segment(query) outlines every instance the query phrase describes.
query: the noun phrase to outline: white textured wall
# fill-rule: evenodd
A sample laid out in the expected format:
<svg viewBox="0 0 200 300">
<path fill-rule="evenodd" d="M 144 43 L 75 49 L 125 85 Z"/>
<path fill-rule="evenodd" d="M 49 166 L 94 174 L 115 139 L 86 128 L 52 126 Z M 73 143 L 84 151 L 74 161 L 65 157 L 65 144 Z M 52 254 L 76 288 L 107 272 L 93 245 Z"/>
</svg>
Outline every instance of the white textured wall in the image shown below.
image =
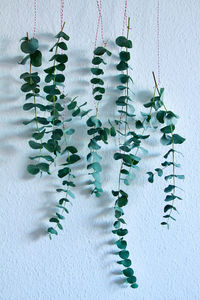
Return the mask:
<svg viewBox="0 0 200 300">
<path fill-rule="evenodd" d="M 17 0 L 0 0 L 0 185 L 0 237 L 0 300 L 104 300 L 134 299 L 139 300 L 196 300 L 200 298 L 199 283 L 200 258 L 199 251 L 199 213 L 200 209 L 199 192 L 199 150 L 200 102 L 199 98 L 200 42 L 199 32 L 200 24 L 200 0 L 161 0 L 161 81 L 166 90 L 165 98 L 168 107 L 181 116 L 178 125 L 179 130 L 188 140 L 181 148 L 185 158 L 180 161 L 187 179 L 181 184 L 185 191 L 182 202 L 176 204 L 181 214 L 168 232 L 160 226 L 163 207 L 163 182 L 160 178 L 153 186 L 145 182 L 144 172 L 158 166 L 161 160 L 159 156 L 147 158 L 142 165 L 141 177 L 137 178 L 129 190 L 131 197 L 124 214 L 128 224 L 129 234 L 127 238 L 139 286 L 138 291 L 120 286 L 119 268 L 112 253 L 115 249 L 112 245 L 113 237 L 111 232 L 113 219 L 111 189 L 117 186 L 116 174 L 118 165 L 114 169 L 105 147 L 104 178 L 105 192 L 101 200 L 88 195 L 87 189 L 84 185 L 87 175 L 83 165 L 80 170 L 77 180 L 79 187 L 76 191 L 77 196 L 69 215 L 64 222 L 64 231 L 51 241 L 43 233 L 57 198 L 54 192 L 55 187 L 54 180 L 46 177 L 42 180 L 28 176 L 26 167 L 31 151 L 27 143 L 30 131 L 20 123 L 27 118 L 27 113 L 22 111 L 24 99 L 20 89 L 19 75 L 26 69 L 16 63 L 20 56 L 19 40 L 27 32 L 33 32 L 33 1 Z M 72 95 L 81 95 L 80 100 L 86 100 L 92 106 L 91 88 L 88 82 L 90 78 L 89 70 L 96 29 L 97 13 L 95 0 L 66 0 L 64 14 L 66 22 L 66 32 L 70 35 L 68 72 L 66 90 Z M 133 41 L 132 58 L 134 89 L 138 96 L 144 91 L 151 94 L 153 86 L 151 71 L 156 69 L 156 0 L 129 0 L 128 11 L 132 25 L 131 37 Z M 45 52 L 47 43 L 53 43 L 52 34 L 59 32 L 60 20 L 60 0 L 38 0 L 38 14 L 37 35 Z M 105 32 L 105 39 L 112 41 L 121 33 L 123 0 L 104 0 L 103 13 Z M 155 139 L 155 147 L 150 146 L 150 154 L 164 153 L 164 150 Z M 101 111 L 108 114 L 109 106 L 108 101 L 114 98 L 108 93 Z M 85 128 L 81 122 L 76 124 L 77 139 L 84 134 Z M 86 138 L 79 143 L 85 154 L 87 150 Z M 111 118 L 113 115 L 113 105 L 110 109 Z M 115 149 L 114 143 L 110 153 Z"/>
</svg>

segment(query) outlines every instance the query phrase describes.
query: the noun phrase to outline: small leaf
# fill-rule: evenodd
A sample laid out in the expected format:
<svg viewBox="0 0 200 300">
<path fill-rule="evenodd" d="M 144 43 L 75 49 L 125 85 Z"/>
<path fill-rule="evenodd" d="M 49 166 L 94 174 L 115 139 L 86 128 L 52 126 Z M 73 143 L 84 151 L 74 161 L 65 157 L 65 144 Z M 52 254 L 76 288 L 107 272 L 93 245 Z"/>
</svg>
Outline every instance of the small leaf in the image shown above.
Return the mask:
<svg viewBox="0 0 200 300">
<path fill-rule="evenodd" d="M 118 76 L 121 83 L 123 83 L 123 84 L 128 82 L 129 80 L 130 78 L 131 80 L 130 76 L 123 74 L 121 74 Z"/>
<path fill-rule="evenodd" d="M 93 84 L 95 84 L 104 85 L 104 81 L 102 79 L 98 78 L 92 78 L 90 82 Z"/>
<path fill-rule="evenodd" d="M 59 223 L 59 220 L 57 218 L 53 217 L 54 218 L 50 218 L 49 222 Z"/>
<path fill-rule="evenodd" d="M 163 174 L 163 170 L 159 168 L 156 168 L 155 170 L 157 173 L 160 178 Z"/>
<path fill-rule="evenodd" d="M 49 173 L 49 164 L 45 163 L 38 163 L 37 166 L 40 170 L 45 172 Z"/>
<path fill-rule="evenodd" d="M 99 56 L 103 55 L 106 51 L 107 50 L 103 47 L 98 47 L 94 50 L 94 54 Z"/>
<path fill-rule="evenodd" d="M 81 159 L 79 155 L 73 154 L 67 157 L 67 163 L 71 164 L 75 163 Z"/>
<path fill-rule="evenodd" d="M 126 267 L 130 267 L 131 265 L 131 260 L 129 259 L 124 259 L 126 260 L 119 261 L 116 263 L 124 265 Z"/>
<path fill-rule="evenodd" d="M 119 253 L 120 258 L 125 259 L 127 259 L 129 256 L 129 252 L 125 250 L 121 251 Z"/>
<path fill-rule="evenodd" d="M 132 268 L 128 268 L 122 271 L 123 273 L 126 277 L 130 277 L 133 276 L 134 272 Z"/>
<path fill-rule="evenodd" d="M 73 154 L 78 152 L 78 150 L 73 146 L 67 146 L 63 152 L 69 151 L 69 152 L 73 153 Z"/>
<path fill-rule="evenodd" d="M 102 64 L 100 63 L 104 63 L 105 64 L 104 60 L 100 57 L 94 57 L 92 61 L 92 64 L 97 65 Z"/>
<path fill-rule="evenodd" d="M 174 144 L 182 144 L 185 140 L 186 139 L 177 134 L 173 134 L 173 140 Z"/>
<path fill-rule="evenodd" d="M 177 198 L 176 197 L 176 196 L 172 194 L 171 195 L 167 195 L 164 201 L 169 202 L 167 201 L 172 201 Z"/>
<path fill-rule="evenodd" d="M 117 235 L 120 236 L 125 236 L 128 232 L 128 230 L 126 229 L 121 229 L 123 228 L 117 230 Z"/>
<path fill-rule="evenodd" d="M 62 31 L 60 31 L 55 37 L 59 39 L 62 38 L 68 41 L 70 39 L 69 36 Z"/>
<path fill-rule="evenodd" d="M 58 233 L 53 227 L 49 227 L 48 229 L 48 233 L 57 235 Z"/>
<path fill-rule="evenodd" d="M 27 170 L 31 175 L 35 175 L 38 174 L 40 170 L 39 169 L 37 165 L 29 165 L 27 166 Z"/>
<path fill-rule="evenodd" d="M 79 108 L 75 110 L 72 114 L 73 117 L 77 116 L 81 111 L 80 108 Z"/>
<path fill-rule="evenodd" d="M 135 283 L 130 286 L 135 289 L 136 288 L 138 288 L 138 284 Z"/>
<path fill-rule="evenodd" d="M 117 201 L 119 207 L 122 207 L 127 205 L 128 201 L 127 197 L 123 196 L 121 197 L 119 197 Z"/>
<path fill-rule="evenodd" d="M 38 50 L 37 49 L 34 53 L 30 54 L 30 56 L 31 64 L 36 67 L 40 67 L 42 64 L 42 53 Z"/>
<path fill-rule="evenodd" d="M 32 54 L 37 50 L 39 46 L 38 41 L 37 39 L 33 38 L 31 38 L 31 39 L 23 41 L 21 45 L 21 48 L 22 52 Z"/>
<path fill-rule="evenodd" d="M 43 148 L 42 144 L 36 142 L 31 140 L 30 142 L 29 140 L 29 144 L 32 149 L 42 149 Z"/>
<path fill-rule="evenodd" d="M 128 62 L 126 61 L 130 60 L 130 53 L 125 51 L 121 51 L 119 54 L 121 62 L 122 61 Z"/>
<path fill-rule="evenodd" d="M 159 122 L 163 124 L 164 122 L 164 118 L 166 114 L 166 112 L 162 110 L 161 110 L 157 112 L 156 117 Z"/>
<path fill-rule="evenodd" d="M 63 230 L 63 226 L 59 223 L 57 223 L 58 228 L 61 230 Z"/>
<path fill-rule="evenodd" d="M 32 137 L 37 140 L 38 140 L 42 139 L 45 133 L 45 130 L 44 130 L 40 132 L 33 133 Z"/>
<path fill-rule="evenodd" d="M 174 131 L 175 127 L 174 125 L 168 125 L 168 126 L 161 128 L 161 132 L 166 133 L 172 133 Z"/>
<path fill-rule="evenodd" d="M 116 191 L 112 190 L 113 197 L 114 196 L 118 196 L 119 195 L 119 191 Z"/>
<path fill-rule="evenodd" d="M 22 65 L 25 65 L 27 61 L 30 57 L 30 55 L 26 55 L 20 62 L 17 62 Z"/>
<path fill-rule="evenodd" d="M 143 128 L 143 123 L 139 120 L 137 120 L 136 123 L 136 128 L 139 129 Z"/>
<path fill-rule="evenodd" d="M 58 171 L 58 177 L 62 178 L 69 174 L 71 171 L 71 169 L 67 167 L 64 168 Z"/>
<path fill-rule="evenodd" d="M 135 284 L 137 280 L 138 279 L 134 276 L 129 277 L 127 278 L 127 282 L 130 284 Z"/>
<path fill-rule="evenodd" d="M 167 204 L 164 208 L 164 210 L 165 214 L 168 210 L 173 210 L 171 209 L 175 210 L 177 209 L 173 206 L 168 204 L 168 206 Z"/>
<path fill-rule="evenodd" d="M 160 140 L 163 145 L 168 145 L 172 144 L 172 137 L 166 134 L 163 134 L 163 135 Z"/>
<path fill-rule="evenodd" d="M 147 172 L 148 176 L 149 174 L 148 181 L 151 183 L 153 183 L 154 179 L 154 174 L 151 172 Z"/>
<path fill-rule="evenodd" d="M 56 213 L 57 217 L 62 220 L 66 218 L 62 215 L 58 213 Z"/>
<path fill-rule="evenodd" d="M 61 63 L 57 65 L 56 64 L 55 68 L 60 71 L 64 71 L 65 69 L 65 64 L 63 63 Z"/>
<path fill-rule="evenodd" d="M 57 46 L 63 50 L 67 50 L 67 46 L 66 43 L 62 42 L 60 42 L 56 45 L 59 45 Z"/>
<path fill-rule="evenodd" d="M 167 185 L 169 186 L 165 188 L 164 191 L 166 193 L 168 193 L 174 190 L 176 187 L 175 185 Z"/>
<path fill-rule="evenodd" d="M 125 240 L 121 239 L 115 242 L 115 243 L 119 249 L 126 249 L 127 245 L 127 242 Z"/>
<path fill-rule="evenodd" d="M 114 137 L 116 136 L 116 131 L 113 125 L 110 129 L 110 134 L 113 138 Z"/>
<path fill-rule="evenodd" d="M 75 108 L 77 104 L 77 102 L 76 101 L 72 101 L 67 107 L 70 111 L 71 110 Z"/>
<path fill-rule="evenodd" d="M 101 75 L 102 74 L 103 76 L 104 72 L 102 69 L 98 68 L 91 68 L 91 72 L 95 75 Z"/>
<path fill-rule="evenodd" d="M 116 40 L 117 41 L 115 41 L 117 45 L 121 47 L 132 48 L 132 43 L 129 39 L 128 41 L 127 38 L 123 36 L 119 36 Z"/>
<path fill-rule="evenodd" d="M 128 64 L 126 62 L 122 61 L 118 64 L 117 63 L 116 69 L 117 67 L 117 70 L 121 71 L 129 69 L 128 68 Z"/>
</svg>

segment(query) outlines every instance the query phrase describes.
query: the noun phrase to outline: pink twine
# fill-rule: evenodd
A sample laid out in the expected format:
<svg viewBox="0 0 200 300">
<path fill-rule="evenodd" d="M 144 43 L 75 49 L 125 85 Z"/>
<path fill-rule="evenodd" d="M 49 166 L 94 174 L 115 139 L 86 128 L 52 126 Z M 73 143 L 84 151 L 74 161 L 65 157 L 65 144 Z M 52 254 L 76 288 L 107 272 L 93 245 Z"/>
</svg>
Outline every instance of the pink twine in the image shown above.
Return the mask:
<svg viewBox="0 0 200 300">
<path fill-rule="evenodd" d="M 127 0 L 125 0 L 124 15 L 123 20 L 122 35 L 123 37 L 125 28 L 127 21 Z"/>
<path fill-rule="evenodd" d="M 97 43 L 98 34 L 100 22 L 101 18 L 99 13 L 97 25 L 97 28 L 95 38 L 94 49 L 96 49 Z"/>
<path fill-rule="evenodd" d="M 37 0 L 34 0 L 34 26 L 33 37 L 37 36 L 36 35 L 36 28 L 37 14 Z"/>
<path fill-rule="evenodd" d="M 128 3 L 127 2 L 129 1 L 125 0 L 124 13 L 123 21 L 122 32 L 122 37 L 124 34 L 125 28 L 127 25 L 127 7 Z M 118 144 L 120 147 L 121 141 L 121 137 L 119 132 L 118 137 Z M 118 130 L 120 131 L 121 129 L 121 125 L 119 122 Z M 122 119 L 122 112 L 120 115 L 120 122 Z M 121 153 L 121 149 L 119 149 L 120 154 Z M 123 111 L 123 106 L 122 109 Z"/>
<path fill-rule="evenodd" d="M 157 56 L 158 72 L 158 85 L 160 85 L 160 5 L 159 0 L 158 0 L 157 7 Z"/>
<path fill-rule="evenodd" d="M 98 21 L 100 25 L 101 22 L 101 39 L 104 46 L 104 47 L 106 46 L 106 42 L 104 40 L 104 34 L 103 25 L 102 10 L 102 0 L 96 0 L 97 7 L 99 14 Z M 97 26 L 99 27 L 99 25 Z M 99 30 L 99 28 L 97 29 Z M 97 33 L 98 35 L 98 32 Z"/>
<path fill-rule="evenodd" d="M 61 26 L 61 30 L 63 26 L 63 18 L 64 4 L 64 0 L 61 0 L 61 5 L 60 16 Z"/>
<path fill-rule="evenodd" d="M 60 16 L 60 17 L 61 31 L 63 27 L 63 23 L 64 7 L 64 0 L 61 0 Z M 65 99 L 63 99 L 63 107 L 64 109 L 62 114 L 63 128 L 64 129 L 65 129 L 64 120 L 65 120 L 66 106 Z M 63 85 L 62 93 L 64 94 L 65 90 Z M 63 53 L 62 49 L 61 52 L 62 53 Z"/>
</svg>

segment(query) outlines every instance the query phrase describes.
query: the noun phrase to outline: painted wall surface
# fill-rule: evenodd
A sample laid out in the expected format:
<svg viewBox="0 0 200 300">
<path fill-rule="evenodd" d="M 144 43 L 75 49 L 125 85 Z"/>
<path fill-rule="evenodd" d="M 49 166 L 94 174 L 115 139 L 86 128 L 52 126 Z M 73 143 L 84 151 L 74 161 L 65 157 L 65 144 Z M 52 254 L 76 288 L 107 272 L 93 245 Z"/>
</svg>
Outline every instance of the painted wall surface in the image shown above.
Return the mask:
<svg viewBox="0 0 200 300">
<path fill-rule="evenodd" d="M 200 300 L 199 272 L 200 268 L 199 239 L 200 226 L 199 215 L 200 210 L 199 191 L 199 164 L 200 142 L 199 136 L 200 118 L 200 82 L 199 78 L 200 62 L 199 52 L 200 46 L 200 0 L 176 0 L 160 1 L 160 15 L 161 83 L 165 88 L 165 99 L 168 107 L 181 116 L 177 126 L 178 131 L 188 139 L 180 149 L 184 154 L 179 161 L 187 178 L 181 184 L 185 191 L 182 195 L 184 200 L 176 205 L 180 213 L 168 232 L 160 226 L 163 210 L 164 184 L 161 178 L 153 185 L 147 183 L 145 172 L 158 166 L 166 149 L 160 146 L 158 136 L 153 138 L 149 146 L 149 153 L 141 165 L 141 171 L 129 189 L 130 201 L 125 213 L 129 231 L 127 238 L 139 286 L 138 290 L 133 290 L 120 284 L 119 266 L 115 263 L 112 229 L 114 200 L 109 191 L 117 186 L 118 164 L 113 165 L 112 156 L 117 147 L 117 142 L 103 148 L 103 181 L 105 192 L 100 200 L 90 195 L 86 183 L 88 179 L 85 160 L 79 165 L 77 180 L 76 198 L 64 223 L 64 231 L 50 241 L 44 233 L 58 197 L 55 192 L 56 180 L 45 176 L 43 179 L 29 176 L 26 171 L 29 156 L 32 152 L 28 145 L 31 127 L 22 126 L 22 121 L 32 115 L 23 111 L 24 97 L 20 91 L 21 82 L 19 76 L 26 68 L 17 64 L 21 56 L 19 40 L 28 31 L 30 35 L 33 31 L 34 12 L 33 1 L 17 0 L 0 0 L 0 183 L 0 237 L 0 300 L 7 300 L 134 300 Z M 88 100 L 88 107 L 93 106 L 90 82 L 90 70 L 97 20 L 96 0 L 66 0 L 64 14 L 66 25 L 66 31 L 71 37 L 69 44 L 69 61 L 66 76 L 67 80 L 66 89 L 70 96 L 78 95 L 81 101 Z M 156 24 L 156 0 L 130 0 L 128 4 L 128 14 L 131 18 L 131 31 L 130 36 L 133 41 L 132 60 L 135 101 L 139 108 L 152 93 L 154 85 L 151 72 L 157 69 Z M 53 37 L 60 29 L 60 0 L 38 0 L 37 37 L 46 55 L 45 66 L 49 57 L 47 45 L 54 44 Z M 117 50 L 113 47 L 115 38 L 121 34 L 123 16 L 124 0 L 103 0 L 103 9 L 104 35 L 117 55 Z M 115 95 L 112 90 L 117 83 L 109 79 L 106 83 L 108 91 L 100 110 L 100 114 L 104 119 L 113 118 L 116 113 L 114 109 Z M 87 151 L 86 125 L 80 120 L 75 124 L 76 132 L 76 143 L 85 155 Z M 114 75 L 114 64 L 118 60 L 114 56 L 107 74 Z"/>
</svg>

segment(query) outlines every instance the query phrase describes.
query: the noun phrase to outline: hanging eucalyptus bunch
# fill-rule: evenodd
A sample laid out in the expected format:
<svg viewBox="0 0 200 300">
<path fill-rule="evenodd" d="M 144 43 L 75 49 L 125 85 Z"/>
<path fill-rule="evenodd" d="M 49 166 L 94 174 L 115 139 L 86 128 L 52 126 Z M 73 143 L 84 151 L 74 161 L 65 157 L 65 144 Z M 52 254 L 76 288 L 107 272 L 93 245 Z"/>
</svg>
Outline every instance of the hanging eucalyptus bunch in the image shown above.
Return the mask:
<svg viewBox="0 0 200 300">
<path fill-rule="evenodd" d="M 123 209 L 128 203 L 128 193 L 122 188 L 122 184 L 129 185 L 134 176 L 133 173 L 137 166 L 141 158 L 137 154 L 142 139 L 146 138 L 145 136 L 139 135 L 134 131 L 130 129 L 129 122 L 131 122 L 134 117 L 134 111 L 135 111 L 130 94 L 129 82 L 133 80 L 129 74 L 129 66 L 128 62 L 130 59 L 130 54 L 129 49 L 132 48 L 132 43 L 129 39 L 130 19 L 129 17 L 128 22 L 127 37 L 123 36 L 119 36 L 116 40 L 116 44 L 122 49 L 119 54 L 119 62 L 116 67 L 121 73 L 118 77 L 120 83 L 117 87 L 118 91 L 123 91 L 124 95 L 120 95 L 116 101 L 116 104 L 118 108 L 119 119 L 114 121 L 119 127 L 118 133 L 125 141 L 119 145 L 119 151 L 114 154 L 114 160 L 121 160 L 121 164 L 118 179 L 118 189 L 112 192 L 113 196 L 116 197 L 114 209 L 115 213 L 115 219 L 113 232 L 118 238 L 115 244 L 119 250 L 117 253 L 120 259 L 117 263 L 124 267 L 122 273 L 125 277 L 128 284 L 133 288 L 137 288 L 138 286 L 136 282 L 137 280 L 134 275 L 134 271 L 132 267 L 132 262 L 130 258 L 130 254 L 127 248 L 127 242 L 125 237 L 129 231 L 124 227 L 126 223 L 124 219 L 124 213 Z"/>
<path fill-rule="evenodd" d="M 48 121 L 44 118 L 38 116 L 38 110 L 43 111 L 45 110 L 44 106 L 37 102 L 40 97 L 40 87 L 39 85 L 40 81 L 40 77 L 38 72 L 33 72 L 32 69 L 34 67 L 40 67 L 42 64 L 42 53 L 38 50 L 39 46 L 38 39 L 34 38 L 29 39 L 28 32 L 26 37 L 22 38 L 21 49 L 23 53 L 28 54 L 21 60 L 20 64 L 24 65 L 29 61 L 29 68 L 26 73 L 21 74 L 20 79 L 22 79 L 24 82 L 21 87 L 21 91 L 27 94 L 26 95 L 25 99 L 30 101 L 23 105 L 23 109 L 26 111 L 34 109 L 34 117 L 30 120 L 23 122 L 25 126 L 33 122 L 35 123 L 35 129 L 32 135 L 33 140 L 30 140 L 29 143 L 30 147 L 35 150 L 40 150 L 35 157 L 30 157 L 30 159 L 36 159 L 37 163 L 33 165 L 33 164 L 28 165 L 27 169 L 30 174 L 35 175 L 40 172 L 45 172 L 49 173 L 49 169 L 48 164 L 40 161 L 42 155 L 41 151 L 43 146 L 42 143 L 42 137 L 40 125 L 48 124 Z"/>
<path fill-rule="evenodd" d="M 160 167 L 155 169 L 155 172 L 147 172 L 148 176 L 148 181 L 153 184 L 155 174 L 161 177 L 165 171 L 171 168 L 171 172 L 167 174 L 164 178 L 167 183 L 167 185 L 164 190 L 166 196 L 164 200 L 167 203 L 164 207 L 164 214 L 163 218 L 166 219 L 160 224 L 166 226 L 169 230 L 169 220 L 175 221 L 176 220 L 172 215 L 173 211 L 178 212 L 175 206 L 174 207 L 175 200 L 182 200 L 182 198 L 176 194 L 176 190 L 180 188 L 176 184 L 176 179 L 181 180 L 185 178 L 183 174 L 177 174 L 176 170 L 182 166 L 176 162 L 175 157 L 176 154 L 182 154 L 176 150 L 175 147 L 178 144 L 182 144 L 186 139 L 175 132 L 177 119 L 180 118 L 172 111 L 168 110 L 164 102 L 164 89 L 162 88 L 159 89 L 156 80 L 154 72 L 153 76 L 155 84 L 155 88 L 158 95 L 151 100 L 151 102 L 147 103 L 145 107 L 152 105 L 153 101 L 153 107 L 156 113 L 156 118 L 159 123 L 163 126 L 160 130 L 162 134 L 160 141 L 163 146 L 168 146 L 171 148 L 164 154 L 163 158 L 166 159 L 161 163 Z M 169 180 L 172 183 L 168 184 Z"/>
<path fill-rule="evenodd" d="M 55 179 L 60 181 L 60 186 L 56 189 L 58 200 L 54 213 L 49 220 L 51 224 L 47 230 L 50 238 L 58 233 L 58 229 L 63 230 L 62 222 L 69 211 L 67 206 L 75 197 L 74 191 L 76 174 L 74 166 L 80 162 L 81 156 L 73 142 L 73 136 L 75 132 L 74 123 L 75 118 L 87 116 L 86 124 L 88 128 L 87 133 L 89 137 L 87 160 L 87 169 L 92 178 L 89 184 L 93 186 L 92 192 L 99 198 L 103 191 L 100 175 L 102 170 L 101 162 L 103 157 L 99 153 L 103 143 L 108 144 L 108 136 L 116 137 L 116 131 L 119 136 L 119 146 L 114 155 L 114 160 L 120 161 L 120 165 L 118 177 L 118 187 L 111 193 L 115 197 L 114 212 L 115 217 L 113 233 L 117 238 L 115 244 L 117 248 L 118 264 L 122 266 L 122 274 L 131 288 L 138 288 L 137 280 L 134 274 L 133 264 L 128 249 L 126 238 L 128 232 L 124 215 L 124 207 L 128 205 L 129 197 L 126 187 L 130 185 L 135 176 L 142 158 L 142 153 L 149 152 L 142 146 L 143 142 L 149 138 L 151 134 L 144 134 L 148 130 L 154 132 L 159 128 L 162 135 L 160 140 L 162 145 L 170 147 L 164 155 L 164 161 L 152 172 L 147 172 L 149 182 L 153 183 L 155 175 L 163 176 L 167 184 L 164 190 L 165 194 L 164 220 L 161 224 L 169 228 L 169 221 L 175 219 L 172 213 L 177 210 L 175 206 L 175 200 L 183 200 L 177 193 L 178 187 L 176 183 L 176 179 L 184 179 L 184 175 L 177 173 L 177 169 L 181 166 L 176 161 L 176 155 L 180 153 L 175 149 L 177 144 L 181 144 L 186 140 L 175 132 L 178 116 L 167 108 L 164 102 L 164 89 L 158 87 L 154 73 L 153 74 L 155 86 L 153 98 L 143 105 L 149 111 L 141 113 L 142 119 L 137 119 L 135 112 L 130 85 L 133 81 L 129 72 L 131 68 L 129 62 L 132 43 L 129 39 L 130 18 L 128 18 L 127 36 L 119 36 L 116 40 L 116 45 L 120 47 L 119 56 L 119 61 L 116 66 L 119 84 L 117 86 L 118 96 L 116 103 L 118 115 L 112 122 L 108 119 L 109 127 L 105 127 L 99 116 L 99 107 L 105 93 L 105 89 L 103 77 L 104 73 L 103 67 L 106 63 L 106 57 L 112 54 L 106 47 L 97 47 L 94 51 L 91 72 L 94 76 L 91 80 L 92 92 L 96 106 L 96 114 L 88 116 L 92 110 L 93 109 L 84 110 L 87 101 L 80 105 L 76 97 L 71 99 L 64 92 L 65 77 L 64 73 L 68 59 L 66 52 L 68 50 L 67 43 L 70 37 L 63 31 L 65 22 L 61 30 L 55 37 L 56 41 L 49 51 L 54 53 L 49 61 L 51 65 L 44 70 L 45 75 L 43 92 L 40 91 L 41 82 L 39 72 L 34 69 L 42 66 L 42 55 L 39 49 L 38 39 L 33 38 L 29 39 L 28 35 L 22 39 L 21 49 L 26 55 L 20 63 L 24 66 L 27 62 L 28 70 L 19 77 L 24 81 L 20 89 L 26 94 L 25 98 L 27 102 L 22 106 L 25 111 L 33 110 L 33 119 L 24 122 L 25 126 L 34 123 L 34 131 L 28 145 L 35 151 L 35 155 L 30 157 L 33 162 L 27 166 L 27 171 L 32 175 L 47 173 L 49 175 L 56 174 Z M 172 170 L 164 176 L 164 171 Z"/>
<path fill-rule="evenodd" d="M 82 110 L 82 107 L 88 103 L 86 102 L 79 106 L 76 98 L 72 99 L 65 96 L 61 91 L 64 85 L 65 79 L 63 72 L 66 67 L 65 65 L 68 60 L 68 56 L 62 52 L 67 50 L 67 46 L 66 42 L 70 37 L 63 32 L 64 22 L 62 29 L 55 37 L 57 40 L 50 52 L 54 51 L 54 55 L 50 59 L 53 65 L 43 71 L 46 73 L 44 90 L 45 96 L 41 95 L 39 87 L 40 78 L 38 72 L 32 73 L 32 66 L 38 67 L 41 66 L 41 53 L 38 49 L 38 42 L 35 38 L 29 40 L 28 37 L 24 38 L 20 48 L 23 52 L 29 54 L 20 62 L 24 65 L 29 58 L 30 62 L 30 68 L 29 72 L 23 73 L 20 78 L 26 82 L 22 85 L 21 90 L 26 93 L 26 99 L 33 98 L 33 103 L 27 103 L 23 106 L 24 110 L 29 110 L 34 109 L 34 119 L 23 123 L 26 125 L 35 121 L 36 129 L 32 136 L 34 140 L 30 140 L 29 144 L 32 149 L 39 151 L 35 156 L 29 157 L 37 163 L 28 165 L 27 169 L 30 174 L 35 175 L 44 172 L 51 174 L 50 169 L 51 166 L 55 168 L 60 160 L 65 159 L 65 162 L 58 166 L 58 170 L 57 175 L 59 179 L 63 179 L 61 188 L 55 189 L 59 193 L 65 193 L 58 201 L 57 210 L 54 216 L 49 219 L 50 223 L 55 223 L 55 227 L 48 227 L 49 238 L 53 234 L 58 234 L 56 228 L 63 229 L 60 221 L 65 218 L 63 214 L 69 212 L 66 207 L 66 203 L 71 202 L 70 198 L 75 198 L 74 193 L 70 190 L 75 186 L 74 179 L 76 176 L 72 173 L 72 169 L 71 165 L 77 163 L 80 159 L 77 148 L 72 145 L 71 138 L 75 131 L 71 124 L 73 118 L 78 116 L 82 117 L 88 114 L 89 110 Z M 38 117 L 37 109 L 43 112 L 43 117 Z M 36 97 L 40 98 L 40 103 L 36 103 Z M 71 117 L 66 119 L 67 111 Z M 39 127 L 38 123 L 44 125 Z M 62 53 L 58 53 L 61 49 Z M 46 105 L 43 104 L 47 101 Z"/>
<path fill-rule="evenodd" d="M 90 140 L 88 146 L 90 152 L 88 153 L 87 158 L 88 163 L 87 168 L 91 172 L 88 174 L 92 175 L 93 180 L 89 183 L 94 186 L 92 192 L 97 196 L 95 197 L 100 197 L 103 191 L 101 183 L 100 175 L 102 168 L 100 162 L 102 158 L 98 152 L 101 148 L 101 145 L 98 143 L 102 141 L 107 145 L 108 136 L 109 134 L 114 135 L 116 134 L 113 125 L 110 130 L 109 128 L 103 126 L 101 121 L 98 117 L 99 104 L 102 99 L 105 92 L 104 81 L 100 76 L 105 73 L 100 65 L 106 64 L 104 57 L 106 55 L 111 56 L 111 52 L 104 47 L 97 47 L 94 51 L 94 56 L 91 63 L 95 66 L 91 68 L 92 75 L 96 76 L 91 79 L 91 83 L 93 84 L 93 91 L 94 99 L 96 103 L 96 114 L 89 117 L 87 121 L 87 125 L 89 128 L 87 132 L 90 137 Z"/>
</svg>

